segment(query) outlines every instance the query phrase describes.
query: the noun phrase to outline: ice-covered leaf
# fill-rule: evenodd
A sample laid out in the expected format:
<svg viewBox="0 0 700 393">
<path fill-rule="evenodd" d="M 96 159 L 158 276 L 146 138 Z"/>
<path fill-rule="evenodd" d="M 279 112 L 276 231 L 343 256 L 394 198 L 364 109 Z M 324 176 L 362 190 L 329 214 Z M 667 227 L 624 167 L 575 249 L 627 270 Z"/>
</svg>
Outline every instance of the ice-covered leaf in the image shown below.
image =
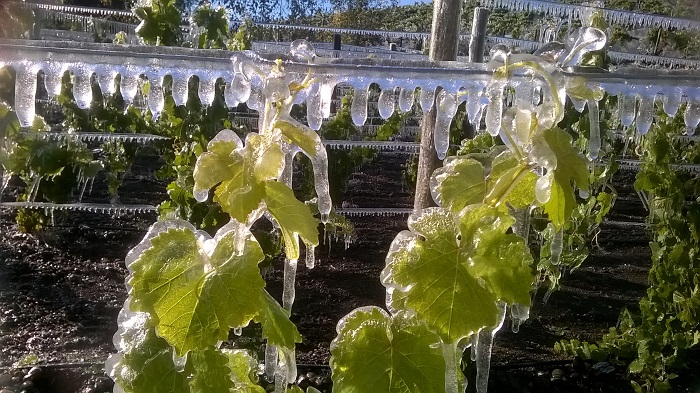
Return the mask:
<svg viewBox="0 0 700 393">
<path fill-rule="evenodd" d="M 228 357 L 228 367 L 232 370 L 231 377 L 233 391 L 237 393 L 265 393 L 265 389 L 258 385 L 255 377 L 258 367 L 257 361 L 244 350 L 222 350 Z"/>
<path fill-rule="evenodd" d="M 262 331 L 263 338 L 267 339 L 268 345 L 273 345 L 277 347 L 294 348 L 295 344 L 301 342 L 302 338 L 294 324 L 289 319 L 289 313 L 283 308 L 279 304 L 267 291 L 263 290 L 261 293 L 263 306 L 258 315 L 254 320 L 262 324 L 263 333 Z"/>
<path fill-rule="evenodd" d="M 229 368 L 229 358 L 220 351 L 216 350 L 212 347 L 207 349 L 191 351 L 188 355 L 185 370 L 191 377 L 189 383 L 192 392 L 213 393 L 231 393 L 231 368 Z"/>
<path fill-rule="evenodd" d="M 500 209 L 483 205 L 470 205 L 464 209 L 458 218 L 441 208 L 424 209 L 419 215 L 412 215 L 409 221 L 410 232 L 404 232 L 395 239 L 387 256 L 387 264 L 382 274 L 383 284 L 392 290 L 392 308 L 414 310 L 445 343 L 454 343 L 484 327 L 495 326 L 498 318 L 497 301 L 529 303 L 529 290 L 535 278 L 529 267 L 532 259 L 522 238 L 507 233 L 514 220 Z"/>
<path fill-rule="evenodd" d="M 488 290 L 480 285 L 477 277 L 472 274 L 468 250 L 472 246 L 468 238 L 458 239 L 459 229 L 453 217 L 445 210 L 438 208 L 425 209 L 418 215 L 412 215 L 408 223 L 414 237 L 400 247 L 392 246 L 386 260 L 387 264 L 382 275 L 384 285 L 393 289 L 393 306 L 398 309 L 403 307 L 414 310 L 446 343 L 453 343 L 476 332 L 483 327 L 494 325 L 497 321 L 496 297 Z"/>
<path fill-rule="evenodd" d="M 265 183 L 265 189 L 267 197 L 266 201 L 269 211 L 278 222 L 284 238 L 285 248 L 285 254 L 288 259 L 299 259 L 299 250 L 298 237 L 301 237 L 306 244 L 314 246 L 318 244 L 318 234 L 317 223 L 312 214 L 308 206 L 296 199 L 292 190 L 284 184 L 280 182 L 271 181 Z"/>
<path fill-rule="evenodd" d="M 468 267 L 473 275 L 486 281 L 490 290 L 502 301 L 509 303 L 518 303 L 526 306 L 530 305 L 530 290 L 534 281 L 534 276 L 530 267 L 533 261 L 530 251 L 524 240 L 519 236 L 506 233 L 515 221 L 511 216 L 498 209 L 484 205 L 470 207 L 461 213 L 461 234 L 471 239 L 472 244 L 478 245 L 467 251 L 472 263 Z"/>
<path fill-rule="evenodd" d="M 417 392 L 426 393 L 445 392 L 445 363 L 442 352 L 439 337 L 426 328 L 424 324 L 406 312 L 400 312 L 392 316 L 377 307 L 368 307 L 355 310 L 342 319 L 338 326 L 338 334 L 331 346 L 332 357 L 330 361 L 333 383 L 333 391 L 337 393 L 363 393 L 372 392 L 395 393 Z"/>
<path fill-rule="evenodd" d="M 510 151 L 504 151 L 494 150 L 491 154 L 497 154 L 493 159 L 490 166 L 491 169 L 486 181 L 488 190 L 486 200 L 499 197 L 499 205 L 505 202 L 515 207 L 523 207 L 535 203 L 534 186 L 537 176 L 528 169 L 524 168 L 522 165 Z"/>
<path fill-rule="evenodd" d="M 576 201 L 574 183 L 578 188 L 587 189 L 589 181 L 589 173 L 585 158 L 580 153 L 572 144 L 572 138 L 565 132 L 556 128 L 545 131 L 539 143 L 543 140 L 556 157 L 557 164 L 553 172 L 550 195 L 549 199 L 544 205 L 544 209 L 557 231 L 562 227 L 576 206 Z"/>
<path fill-rule="evenodd" d="M 130 281 L 133 310 L 149 312 L 153 318 L 158 335 L 166 339 L 176 350 L 180 356 L 192 349 L 213 345 L 218 341 L 227 339 L 230 328 L 246 325 L 262 307 L 260 293 L 264 286 L 264 281 L 260 275 L 258 264 L 264 257 L 262 250 L 248 229 L 234 222 L 222 228 L 213 239 L 203 240 L 206 235 L 201 232 L 195 233 L 189 228 L 170 228 L 142 242 L 144 250 L 129 267 L 133 272 Z"/>
<path fill-rule="evenodd" d="M 122 332 L 120 336 L 125 352 L 115 355 L 111 355 L 107 362 L 107 367 L 110 377 L 127 393 L 138 393 L 146 391 L 156 393 L 190 393 L 186 375 L 173 363 L 173 349 L 165 340 L 157 336 L 154 330 L 150 325 L 147 314 L 140 313 L 132 317 L 146 323 L 124 321 L 128 326 Z"/>
<path fill-rule="evenodd" d="M 244 147 L 231 130 L 223 130 L 210 143 L 207 151 L 198 158 L 193 175 L 195 180 L 194 191 L 195 197 L 201 201 L 206 200 L 207 191 L 218 184 L 215 193 L 215 201 L 219 203 L 224 211 L 240 222 L 246 222 L 249 214 L 257 208 L 265 197 L 264 181 L 278 178 L 284 165 L 284 156 L 278 144 L 273 142 L 262 136 L 254 133 L 248 134 Z M 225 132 L 230 137 L 222 137 Z"/>
<path fill-rule="evenodd" d="M 434 199 L 445 208 L 457 213 L 463 209 L 467 205 L 478 203 L 482 203 L 486 192 L 486 187 L 484 169 L 481 163 L 473 159 L 457 156 L 449 158 L 443 167 L 436 170 L 433 175 L 431 181 L 431 188 L 433 192 Z"/>
<path fill-rule="evenodd" d="M 293 119 L 279 119 L 272 128 L 279 128 L 283 135 L 300 148 L 308 155 L 315 156 L 318 147 L 321 142 L 319 135 L 316 132 Z"/>
</svg>

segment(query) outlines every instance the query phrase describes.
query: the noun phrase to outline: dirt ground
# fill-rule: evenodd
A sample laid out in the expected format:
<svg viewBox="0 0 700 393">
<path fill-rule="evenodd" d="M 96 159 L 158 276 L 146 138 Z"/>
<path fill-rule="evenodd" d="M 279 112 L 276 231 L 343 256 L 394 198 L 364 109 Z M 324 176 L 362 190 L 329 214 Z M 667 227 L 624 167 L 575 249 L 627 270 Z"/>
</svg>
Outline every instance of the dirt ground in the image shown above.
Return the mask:
<svg viewBox="0 0 700 393">
<path fill-rule="evenodd" d="M 28 369 L 18 372 L 9 366 L 31 354 L 36 355 L 41 364 L 54 364 L 40 369 L 44 376 L 36 379 L 28 391 L 63 392 L 97 392 L 111 390 L 111 383 L 102 373 L 102 363 L 113 350 L 112 337 L 116 330 L 117 314 L 126 297 L 124 258 L 129 249 L 138 243 L 151 223 L 157 219 L 155 214 L 130 215 L 115 217 L 100 214 L 76 213 L 56 217 L 54 224 L 35 236 L 18 233 L 11 210 L 0 208 L 0 388 L 16 389 Z M 557 340 L 574 338 L 594 342 L 615 325 L 622 307 L 635 308 L 639 299 L 645 292 L 650 255 L 646 233 L 642 227 L 623 227 L 605 224 L 592 254 L 581 268 L 563 277 L 561 288 L 544 304 L 544 289 L 536 293 L 530 319 L 523 324 L 517 334 L 510 331 L 508 321 L 497 337 L 493 354 L 492 391 L 632 392 L 622 369 L 609 364 L 575 363 L 552 350 Z M 299 267 L 293 319 L 305 340 L 297 347 L 300 370 L 312 373 L 303 377 L 322 387 L 328 387 L 327 368 L 330 342 L 335 336 L 335 325 L 340 318 L 357 307 L 371 305 L 384 306 L 385 291 L 378 278 L 390 243 L 398 232 L 406 228 L 406 217 L 352 217 L 358 239 L 345 251 L 342 242 L 317 249 L 318 261 L 314 270 Z M 358 206 L 375 207 L 407 207 L 411 205 L 410 195 L 400 181 L 403 159 L 389 153 L 381 156 L 379 162 L 354 174 L 350 180 L 346 201 Z M 136 166 L 124 183 L 121 194 L 123 203 L 156 203 L 164 198 L 164 185 L 149 180 L 149 170 Z M 642 222 L 645 213 L 630 187 L 632 174 L 622 174 L 617 188 L 621 195 L 609 219 Z M 282 269 L 278 264 L 269 275 L 269 291 L 280 298 Z M 240 345 L 259 346 L 254 338 Z M 99 190 L 90 198 L 101 199 Z"/>
</svg>

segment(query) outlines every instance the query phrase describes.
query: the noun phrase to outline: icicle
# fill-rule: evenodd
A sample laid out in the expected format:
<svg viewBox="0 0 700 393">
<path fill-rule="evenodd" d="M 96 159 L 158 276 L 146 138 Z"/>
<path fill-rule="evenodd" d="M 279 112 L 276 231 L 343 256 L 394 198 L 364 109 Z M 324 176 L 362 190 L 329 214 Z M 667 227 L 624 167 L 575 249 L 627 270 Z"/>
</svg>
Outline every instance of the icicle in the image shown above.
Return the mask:
<svg viewBox="0 0 700 393">
<path fill-rule="evenodd" d="M 592 161 L 598 158 L 601 147 L 600 125 L 599 116 L 599 109 L 598 102 L 594 99 L 588 100 L 589 116 L 589 157 Z"/>
<path fill-rule="evenodd" d="M 285 379 L 291 382 L 296 381 L 297 377 L 297 367 L 294 347 L 290 349 L 281 347 L 280 352 L 282 358 L 279 363 L 279 367 L 278 374 L 284 375 Z M 284 393 L 286 390 L 286 383 L 285 388 Z"/>
<path fill-rule="evenodd" d="M 553 265 L 557 265 L 560 263 L 559 259 L 563 250 L 563 228 L 562 228 L 555 232 L 554 233 L 551 242 L 550 248 L 551 258 L 551 262 Z"/>
<path fill-rule="evenodd" d="M 399 108 L 402 112 L 406 113 L 410 111 L 413 105 L 414 101 L 414 89 L 410 88 L 401 88 L 399 94 Z"/>
<path fill-rule="evenodd" d="M 250 95 L 247 101 L 248 108 L 263 113 L 265 106 L 265 97 L 260 83 L 251 83 L 251 90 Z M 261 131 L 263 128 L 261 125 Z"/>
<path fill-rule="evenodd" d="M 499 320 L 496 326 L 492 329 L 484 328 L 479 333 L 479 344 L 477 350 L 476 369 L 477 367 L 476 386 L 476 393 L 487 393 L 490 368 L 491 357 L 495 333 L 502 327 L 506 311 L 506 304 L 503 302 L 498 302 L 499 316 Z"/>
<path fill-rule="evenodd" d="M 695 130 L 700 122 L 700 100 L 697 99 L 693 100 L 688 99 L 688 104 L 686 110 L 684 114 L 684 120 L 686 125 L 688 129 L 688 135 L 693 135 Z"/>
<path fill-rule="evenodd" d="M 586 100 L 579 99 L 571 97 L 569 97 L 572 102 L 574 107 L 579 113 L 583 112 L 587 102 Z"/>
<path fill-rule="evenodd" d="M 381 117 L 386 120 L 392 115 L 395 109 L 395 97 L 394 88 L 386 88 L 381 90 L 378 100 L 378 110 Z"/>
<path fill-rule="evenodd" d="M 663 92 L 662 102 L 664 111 L 667 115 L 671 117 L 675 116 L 679 108 L 681 102 L 682 94 L 680 90 L 676 88 Z"/>
<path fill-rule="evenodd" d="M 4 190 L 7 186 L 8 185 L 11 178 L 11 173 L 4 171 L 2 167 L 0 165 L 0 173 L 3 173 L 0 177 L 0 201 L 2 198 L 2 194 Z"/>
<path fill-rule="evenodd" d="M 315 250 L 316 246 L 310 245 L 306 245 L 306 252 L 305 257 L 306 267 L 309 269 L 313 269 L 315 266 Z"/>
<path fill-rule="evenodd" d="M 428 87 L 422 87 L 420 91 L 419 100 L 423 113 L 427 113 L 431 109 L 435 99 L 435 89 Z"/>
<path fill-rule="evenodd" d="M 329 118 L 331 114 L 331 105 L 333 96 L 333 92 L 336 84 L 330 81 L 325 81 L 320 87 L 320 96 L 321 110 L 321 114 L 323 118 Z"/>
<path fill-rule="evenodd" d="M 297 267 L 297 260 L 291 259 L 287 259 L 284 266 L 283 283 L 283 294 L 282 298 L 283 302 L 283 306 L 287 311 L 291 311 L 292 306 L 295 298 L 295 283 Z"/>
<path fill-rule="evenodd" d="M 44 71 L 45 75 L 45 80 L 44 78 L 45 85 L 49 98 L 60 95 L 62 87 L 62 78 L 64 73 L 64 69 L 62 65 L 55 62 L 51 62 Z"/>
<path fill-rule="evenodd" d="M 459 379 L 457 373 L 459 369 L 457 347 L 456 343 L 449 344 L 447 343 L 442 343 L 443 356 L 445 360 L 445 393 L 460 393 L 459 385 Z"/>
<path fill-rule="evenodd" d="M 457 103 L 454 95 L 442 90 L 438 96 L 437 105 L 438 105 L 437 110 L 436 120 L 434 128 L 434 142 L 437 155 L 440 160 L 444 160 L 446 156 L 449 145 L 449 138 L 450 126 L 457 109 Z"/>
<path fill-rule="evenodd" d="M 471 350 L 470 357 L 471 361 L 476 361 L 477 357 L 477 353 L 479 344 L 479 336 L 478 332 L 474 333 L 471 337 Z"/>
<path fill-rule="evenodd" d="M 265 352 L 264 365 L 265 377 L 268 382 L 272 381 L 275 376 L 275 371 L 277 367 L 278 359 L 278 352 L 277 347 L 267 343 Z"/>
<path fill-rule="evenodd" d="M 513 233 L 522 238 L 527 242 L 529 238 L 531 211 L 531 207 L 524 207 L 526 208 L 512 209 L 511 214 L 515 220 L 515 222 L 512 226 Z"/>
<path fill-rule="evenodd" d="M 470 124 L 476 129 L 478 129 L 479 124 L 476 124 L 477 114 L 481 113 L 481 91 L 469 90 L 467 94 L 467 100 L 466 109 Z"/>
<path fill-rule="evenodd" d="M 543 297 L 543 304 L 547 304 L 553 292 L 553 291 L 550 287 L 546 292 L 544 296 Z"/>
<path fill-rule="evenodd" d="M 354 93 L 353 98 L 351 106 L 351 115 L 353 122 L 356 126 L 362 126 L 366 122 L 367 116 L 368 87 L 354 87 Z"/>
<path fill-rule="evenodd" d="M 640 97 L 639 104 L 638 114 L 636 118 L 636 124 L 637 130 L 640 135 L 645 135 L 648 131 L 652 123 L 655 110 L 655 106 L 654 103 L 655 99 L 655 95 L 648 96 L 644 95 Z"/>
<path fill-rule="evenodd" d="M 73 95 L 77 106 L 82 109 L 86 109 L 90 107 L 92 100 L 92 91 L 91 82 L 92 70 L 87 69 L 82 65 L 75 70 L 73 77 Z"/>
<path fill-rule="evenodd" d="M 36 176 L 35 178 L 34 176 L 32 183 L 30 187 L 28 196 L 27 200 L 30 202 L 34 202 L 36 198 L 41 180 L 42 180 L 42 176 Z"/>
<path fill-rule="evenodd" d="M 495 137 L 500 133 L 503 108 L 503 91 L 505 86 L 505 82 L 499 80 L 490 85 L 486 92 L 489 102 L 487 109 L 485 123 L 486 121 L 486 128 L 490 135 Z"/>
<path fill-rule="evenodd" d="M 37 85 L 37 74 L 38 70 L 35 66 L 28 64 L 23 64 L 16 67 L 15 96 L 15 111 L 21 127 L 28 127 L 32 125 L 35 117 L 35 106 L 36 104 L 35 97 Z"/>
<path fill-rule="evenodd" d="M 149 91 L 147 99 L 147 103 L 150 110 L 154 119 L 156 119 L 164 108 L 163 81 L 163 77 L 155 76 L 149 77 L 149 85 L 150 83 Z"/>
<path fill-rule="evenodd" d="M 312 86 L 307 99 L 307 122 L 310 128 L 317 131 L 321 128 L 323 116 L 322 109 L 322 102 L 320 92 L 320 85 L 317 83 Z"/>
<path fill-rule="evenodd" d="M 103 95 L 108 94 L 112 94 L 116 91 L 115 82 L 115 73 L 107 69 L 97 73 L 97 81 Z"/>
<path fill-rule="evenodd" d="M 618 96 L 618 110 L 620 117 L 621 124 L 626 127 L 629 127 L 633 122 L 635 117 L 636 105 L 636 95 L 629 96 L 629 95 L 622 94 Z"/>
<path fill-rule="evenodd" d="M 211 75 L 204 74 L 206 75 L 200 76 L 198 90 L 198 95 L 202 104 L 206 106 L 211 105 L 215 97 L 215 89 L 216 79 Z"/>
<path fill-rule="evenodd" d="M 229 109 L 233 109 L 237 107 L 239 103 L 235 94 L 234 89 L 231 82 L 227 82 L 225 86 L 224 92 L 224 96 L 225 102 L 227 106 Z"/>
<path fill-rule="evenodd" d="M 188 91 L 189 79 L 186 75 L 172 74 L 173 81 L 172 92 L 172 96 L 174 101 L 177 106 L 186 105 L 188 98 Z"/>
<path fill-rule="evenodd" d="M 121 93 L 122 97 L 127 105 L 132 104 L 133 100 L 136 95 L 138 88 L 138 82 L 139 76 L 130 74 L 122 74 L 120 86 Z"/>
<path fill-rule="evenodd" d="M 530 310 L 530 308 L 517 303 L 512 304 L 510 309 L 511 313 L 512 323 L 512 330 L 514 333 L 518 333 L 521 323 L 528 319 Z"/>
</svg>

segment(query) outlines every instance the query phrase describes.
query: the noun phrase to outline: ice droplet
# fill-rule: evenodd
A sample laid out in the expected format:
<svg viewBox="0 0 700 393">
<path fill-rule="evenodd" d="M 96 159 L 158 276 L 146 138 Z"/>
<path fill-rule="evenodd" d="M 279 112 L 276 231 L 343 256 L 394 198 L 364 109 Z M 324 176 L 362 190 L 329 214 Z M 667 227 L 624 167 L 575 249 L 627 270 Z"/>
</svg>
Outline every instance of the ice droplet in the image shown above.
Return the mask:
<svg viewBox="0 0 700 393">
<path fill-rule="evenodd" d="M 198 95 L 202 104 L 205 105 L 211 105 L 214 99 L 215 95 L 215 89 L 216 79 L 211 75 L 202 75 L 199 80 Z"/>
<path fill-rule="evenodd" d="M 388 119 L 393 113 L 395 109 L 395 97 L 394 88 L 386 88 L 381 91 L 378 100 L 378 109 L 380 116 L 384 119 Z"/>
<path fill-rule="evenodd" d="M 312 62 L 316 55 L 313 46 L 307 41 L 303 39 L 299 39 L 292 42 L 290 46 L 290 57 L 297 61 L 302 62 Z"/>
<path fill-rule="evenodd" d="M 600 129 L 599 112 L 599 107 L 598 102 L 593 99 L 588 100 L 589 116 L 589 158 L 593 160 L 597 159 L 600 151 L 601 145 Z"/>
<path fill-rule="evenodd" d="M 243 74 L 238 73 L 234 77 L 231 83 L 232 91 L 232 96 L 236 101 L 240 103 L 244 103 L 248 101 L 251 93 L 251 85 L 250 80 L 246 78 Z"/>
<path fill-rule="evenodd" d="M 694 134 L 694 131 L 697 127 L 700 121 L 700 100 L 689 100 L 686 110 L 684 114 L 684 120 L 687 127 L 689 131 L 692 130 L 692 132 L 687 133 L 690 135 Z"/>
<path fill-rule="evenodd" d="M 640 135 L 645 135 L 649 130 L 652 122 L 655 109 L 654 100 L 655 102 L 655 95 L 651 95 L 647 96 L 641 96 L 639 101 L 639 105 L 638 114 L 636 120 L 637 131 L 638 131 Z"/>
<path fill-rule="evenodd" d="M 367 116 L 368 87 L 355 87 L 354 92 L 353 99 L 351 105 L 351 115 L 353 122 L 357 126 L 362 126 L 366 122 Z"/>
<path fill-rule="evenodd" d="M 284 266 L 283 281 L 283 288 L 282 303 L 284 310 L 290 311 L 294 302 L 295 296 L 295 283 L 297 268 L 297 260 L 293 259 L 287 259 Z"/>
<path fill-rule="evenodd" d="M 419 100 L 422 111 L 425 113 L 429 112 L 433 105 L 435 98 L 435 89 L 428 87 L 423 87 L 420 89 Z"/>
<path fill-rule="evenodd" d="M 154 76 L 151 78 L 149 78 L 150 86 L 147 99 L 147 103 L 150 110 L 154 118 L 157 118 L 163 109 L 165 100 L 164 101 L 163 84 L 163 77 Z"/>
<path fill-rule="evenodd" d="M 399 109 L 405 113 L 410 111 L 413 105 L 414 101 L 414 89 L 410 88 L 401 88 L 399 94 Z"/>
<path fill-rule="evenodd" d="M 82 109 L 85 109 L 89 108 L 92 101 L 92 91 L 91 82 L 92 70 L 82 67 L 78 67 L 73 74 L 73 95 L 77 106 Z"/>
<path fill-rule="evenodd" d="M 622 94 L 618 96 L 618 109 L 620 117 L 621 124 L 626 127 L 629 127 L 633 122 L 635 117 L 636 107 L 636 96 Z"/>
<path fill-rule="evenodd" d="M 209 190 L 193 190 L 193 195 L 195 199 L 199 202 L 206 202 L 208 198 Z"/>
<path fill-rule="evenodd" d="M 23 64 L 16 67 L 15 96 L 15 111 L 21 127 L 28 127 L 32 125 L 35 117 L 35 107 L 36 103 L 35 98 L 37 83 L 37 74 L 38 70 L 33 66 L 27 64 Z"/>
<path fill-rule="evenodd" d="M 174 101 L 177 106 L 186 105 L 188 98 L 188 82 L 189 78 L 185 75 L 173 74 L 172 76 L 173 80 L 172 92 L 172 96 Z"/>
</svg>

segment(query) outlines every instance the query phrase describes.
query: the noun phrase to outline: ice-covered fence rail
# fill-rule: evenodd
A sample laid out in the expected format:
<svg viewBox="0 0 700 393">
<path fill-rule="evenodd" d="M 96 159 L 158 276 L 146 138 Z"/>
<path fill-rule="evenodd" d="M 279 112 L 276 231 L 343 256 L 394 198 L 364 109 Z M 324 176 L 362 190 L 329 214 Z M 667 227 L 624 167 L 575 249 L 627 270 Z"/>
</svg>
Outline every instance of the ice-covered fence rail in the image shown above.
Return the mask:
<svg viewBox="0 0 700 393">
<path fill-rule="evenodd" d="M 157 207 L 150 205 L 132 205 L 87 203 L 68 203 L 64 204 L 44 202 L 0 202 L 0 208 L 10 208 L 15 209 L 24 208 L 40 210 L 44 210 L 48 212 L 65 210 L 70 211 L 84 211 L 94 213 L 114 214 L 125 213 L 141 214 L 158 211 Z"/>
<path fill-rule="evenodd" d="M 78 13 L 94 15 L 111 16 L 116 16 L 136 18 L 136 17 L 131 11 L 102 8 L 89 7 L 70 5 L 47 4 L 28 2 L 21 1 L 23 2 L 12 2 L 11 4 L 19 5 L 24 8 L 38 10 L 45 10 L 69 13 Z"/>
<path fill-rule="evenodd" d="M 601 10 L 606 21 L 611 24 L 617 24 L 635 27 L 660 27 L 666 29 L 691 30 L 700 30 L 700 21 L 631 11 L 561 3 L 552 1 L 538 0 L 483 0 L 480 6 L 496 8 L 505 8 L 512 11 L 540 13 L 553 17 L 567 17 L 571 16 L 578 18 L 593 11 Z"/>
<path fill-rule="evenodd" d="M 129 35 L 135 35 L 137 24 L 127 23 L 89 16 L 66 13 L 58 11 L 47 10 L 43 12 L 43 18 L 46 20 L 50 20 L 61 23 L 63 22 L 78 23 L 82 26 L 84 32 L 89 32 L 97 29 L 101 29 L 109 34 L 113 35 L 122 31 Z"/>
<path fill-rule="evenodd" d="M 411 208 L 381 208 L 342 208 L 336 209 L 336 213 L 349 217 L 375 216 L 390 217 L 388 216 L 410 215 L 415 211 Z"/>
<path fill-rule="evenodd" d="M 323 143 L 327 148 L 336 149 L 350 149 L 362 147 L 386 151 L 394 151 L 417 152 L 420 148 L 420 144 L 415 142 L 384 141 L 358 141 L 336 140 L 324 140 Z"/>
<path fill-rule="evenodd" d="M 413 100 L 403 102 L 402 97 L 412 97 L 414 89 L 421 88 L 421 108 L 424 112 L 432 107 L 434 92 L 438 86 L 443 88 L 441 99 L 458 103 L 464 100 L 478 100 L 493 77 L 488 65 L 456 62 L 407 61 L 376 59 L 315 58 L 312 63 L 298 62 L 286 55 L 258 54 L 251 52 L 234 52 L 182 48 L 15 40 L 0 40 L 0 66 L 10 66 L 17 71 L 15 108 L 22 126 L 30 126 L 35 114 L 35 96 L 38 72 L 43 69 L 48 95 L 55 95 L 60 92 L 62 72 L 68 70 L 74 73 L 73 93 L 79 106 L 87 108 L 92 100 L 91 79 L 94 73 L 103 91 L 114 92 L 115 75 L 121 74 L 121 93 L 126 103 L 131 103 L 137 93 L 139 76 L 143 75 L 149 79 L 148 107 L 157 114 L 164 102 L 162 82 L 166 75 L 173 76 L 173 94 L 176 104 L 183 104 L 187 98 L 188 79 L 192 76 L 199 77 L 199 97 L 206 104 L 214 99 L 216 79 L 221 78 L 227 83 L 224 93 L 228 103 L 246 102 L 250 108 L 260 109 L 266 94 L 278 93 L 264 90 L 262 81 L 257 75 L 269 74 L 278 58 L 284 62 L 287 82 L 301 82 L 309 72 L 317 81 L 299 96 L 307 102 L 307 119 L 312 129 L 319 129 L 323 118 L 329 117 L 333 90 L 337 84 L 347 84 L 354 88 L 352 115 L 355 125 L 363 125 L 367 117 L 367 92 L 370 84 L 377 83 L 382 91 L 379 100 L 380 115 L 386 119 L 397 106 L 414 106 Z M 621 68 L 611 73 L 577 68 L 562 73 L 562 77 L 602 87 L 611 94 L 620 94 L 635 103 L 639 97 L 639 110 L 631 113 L 632 120 L 638 117 L 637 128 L 642 134 L 646 131 L 639 124 L 651 124 L 653 112 L 648 110 L 659 93 L 664 100 L 664 108 L 674 113 L 681 101 L 689 101 L 685 123 L 693 129 L 700 118 L 700 72 L 684 70 L 633 70 Z M 518 72 L 512 79 L 514 83 L 531 81 L 531 76 Z M 455 113 L 438 113 L 450 119 Z M 443 146 L 447 147 L 447 128 L 444 135 Z M 441 112 L 449 105 L 439 105 Z M 477 94 L 462 94 L 458 92 L 471 92 Z"/>
<path fill-rule="evenodd" d="M 25 132 L 23 135 L 39 139 L 56 140 L 76 139 L 87 142 L 121 141 L 124 142 L 147 143 L 151 142 L 168 140 L 171 138 L 162 136 L 149 134 L 121 133 L 89 132 L 70 133 L 62 132 Z"/>
</svg>

